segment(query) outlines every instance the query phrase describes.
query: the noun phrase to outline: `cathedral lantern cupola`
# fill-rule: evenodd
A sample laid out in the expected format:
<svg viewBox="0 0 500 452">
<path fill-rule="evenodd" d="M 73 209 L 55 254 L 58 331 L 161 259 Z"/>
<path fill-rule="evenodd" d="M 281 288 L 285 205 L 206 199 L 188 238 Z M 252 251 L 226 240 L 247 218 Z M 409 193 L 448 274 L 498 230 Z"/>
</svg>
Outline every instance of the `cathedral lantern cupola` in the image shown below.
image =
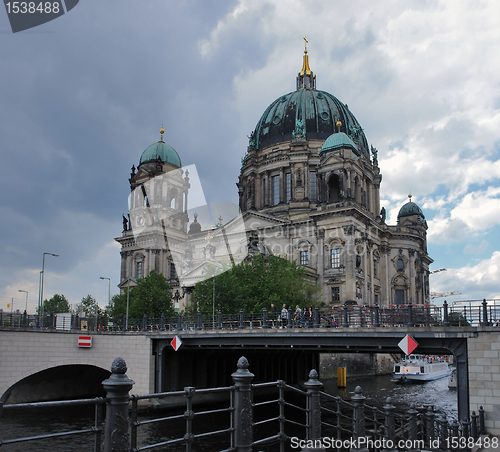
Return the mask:
<svg viewBox="0 0 500 452">
<path fill-rule="evenodd" d="M 306 37 L 304 37 L 305 45 L 303 60 L 303 66 L 297 77 L 297 90 L 304 89 L 316 89 L 316 77 L 314 73 L 310 70 L 309 64 L 307 48 L 307 44 L 308 42 Z"/>
</svg>

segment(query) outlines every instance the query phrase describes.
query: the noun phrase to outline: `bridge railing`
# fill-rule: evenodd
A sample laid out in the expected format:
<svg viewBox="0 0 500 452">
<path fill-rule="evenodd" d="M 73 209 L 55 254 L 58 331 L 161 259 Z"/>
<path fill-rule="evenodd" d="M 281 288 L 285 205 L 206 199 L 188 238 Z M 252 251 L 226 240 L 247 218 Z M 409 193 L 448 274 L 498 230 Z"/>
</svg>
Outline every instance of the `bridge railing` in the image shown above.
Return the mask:
<svg viewBox="0 0 500 452">
<path fill-rule="evenodd" d="M 484 410 L 464 420 L 450 422 L 430 405 L 419 407 L 410 406 L 408 410 L 399 413 L 389 397 L 382 408 L 367 405 L 361 387 L 356 387 L 354 394 L 349 401 L 323 392 L 316 370 L 310 370 L 309 378 L 304 384 L 305 390 L 290 386 L 283 381 L 252 384 L 253 377 L 246 359 L 241 357 L 232 376 L 234 384 L 228 387 L 205 389 L 187 387 L 182 391 L 141 395 L 130 395 L 134 382 L 128 379 L 126 363 L 120 358 L 114 359 L 111 376 L 102 383 L 108 398 L 12 405 L 0 405 L 0 419 L 13 411 L 32 410 L 42 407 L 59 407 L 89 404 L 95 404 L 95 423 L 87 428 L 53 432 L 49 434 L 22 438 L 0 438 L 0 446 L 66 437 L 87 434 L 93 435 L 93 450 L 99 452 L 128 452 L 144 450 L 177 450 L 181 444 L 186 452 L 198 450 L 202 447 L 215 451 L 247 452 L 264 449 L 282 452 L 286 450 L 385 450 L 418 452 L 422 450 L 469 450 L 484 431 Z M 168 410 L 155 410 L 153 415 L 139 415 L 140 402 L 153 400 Z M 208 395 L 220 395 L 224 398 L 215 408 L 209 409 L 198 401 Z M 172 411 L 172 405 L 180 403 L 185 407 L 179 411 Z M 205 428 L 207 418 L 216 419 L 209 424 L 217 428 Z M 142 431 L 154 425 L 154 433 Z M 105 420 L 100 416 L 106 403 Z"/>
<path fill-rule="evenodd" d="M 171 317 L 149 318 L 145 316 L 141 318 L 122 318 L 69 316 L 69 314 L 49 314 L 42 317 L 19 312 L 7 313 L 0 311 L 0 327 L 11 328 L 92 331 L 110 331 L 147 332 L 219 329 L 217 330 L 251 329 L 326 328 L 369 327 L 444 326 L 500 326 L 500 302 L 496 300 L 469 300 L 465 302 L 455 302 L 449 305 L 446 301 L 441 306 L 433 305 L 398 305 L 394 306 L 362 305 L 337 305 L 329 309 L 310 308 L 299 312 L 288 308 L 285 315 L 280 311 L 265 311 L 254 313 L 245 313 L 241 311 L 235 313 L 195 314 L 178 313 Z"/>
</svg>

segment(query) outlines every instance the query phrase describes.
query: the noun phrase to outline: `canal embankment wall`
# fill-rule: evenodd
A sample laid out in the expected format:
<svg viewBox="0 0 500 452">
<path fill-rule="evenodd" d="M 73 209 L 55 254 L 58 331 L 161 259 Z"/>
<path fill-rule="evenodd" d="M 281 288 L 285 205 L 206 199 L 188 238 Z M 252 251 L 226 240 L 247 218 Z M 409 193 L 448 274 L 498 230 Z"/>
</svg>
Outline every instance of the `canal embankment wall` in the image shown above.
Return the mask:
<svg viewBox="0 0 500 452">
<path fill-rule="evenodd" d="M 337 368 L 346 368 L 346 372 L 347 378 L 354 377 L 380 375 L 386 375 L 391 374 L 393 370 L 393 366 L 396 361 L 392 355 L 388 354 L 351 353 L 322 353 L 320 356 L 320 377 L 322 380 L 337 379 Z"/>
</svg>

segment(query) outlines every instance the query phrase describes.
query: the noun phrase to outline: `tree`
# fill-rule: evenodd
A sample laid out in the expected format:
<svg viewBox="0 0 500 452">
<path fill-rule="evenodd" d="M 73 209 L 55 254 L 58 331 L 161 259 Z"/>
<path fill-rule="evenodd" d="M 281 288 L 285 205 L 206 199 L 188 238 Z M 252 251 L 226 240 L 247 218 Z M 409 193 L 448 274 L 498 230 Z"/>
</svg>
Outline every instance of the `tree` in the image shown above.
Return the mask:
<svg viewBox="0 0 500 452">
<path fill-rule="evenodd" d="M 305 269 L 295 263 L 273 255 L 267 256 L 257 255 L 250 259 L 232 267 L 231 269 L 216 276 L 197 283 L 191 296 L 192 304 L 192 309 L 205 313 L 212 314 L 215 292 L 215 307 L 216 311 L 220 310 L 224 313 L 235 313 L 241 309 L 245 312 L 259 312 L 264 308 L 271 310 L 273 304 L 275 309 L 281 309 L 282 303 L 294 309 L 297 304 L 302 307 L 317 304 L 317 295 L 319 291 L 316 285 L 306 280 Z"/>
<path fill-rule="evenodd" d="M 86 297 L 82 298 L 81 305 L 80 304 L 81 310 L 79 311 L 84 313 L 86 317 L 92 316 L 93 317 L 100 317 L 104 314 L 104 310 L 99 306 L 95 298 L 88 294 Z"/>
<path fill-rule="evenodd" d="M 64 295 L 56 294 L 49 300 L 44 300 L 43 305 L 43 311 L 45 314 L 58 313 L 66 313 L 70 312 L 70 308 L 69 303 L 67 299 Z"/>
<path fill-rule="evenodd" d="M 174 315 L 174 311 L 168 283 L 164 276 L 153 270 L 148 276 L 137 280 L 137 285 L 130 290 L 129 303 L 129 318 L 141 318 L 145 315 L 149 318 L 159 318 L 163 314 L 167 317 Z M 127 293 L 120 295 L 115 295 L 112 299 L 107 309 L 111 316 L 116 318 L 126 316 L 127 297 Z"/>
</svg>

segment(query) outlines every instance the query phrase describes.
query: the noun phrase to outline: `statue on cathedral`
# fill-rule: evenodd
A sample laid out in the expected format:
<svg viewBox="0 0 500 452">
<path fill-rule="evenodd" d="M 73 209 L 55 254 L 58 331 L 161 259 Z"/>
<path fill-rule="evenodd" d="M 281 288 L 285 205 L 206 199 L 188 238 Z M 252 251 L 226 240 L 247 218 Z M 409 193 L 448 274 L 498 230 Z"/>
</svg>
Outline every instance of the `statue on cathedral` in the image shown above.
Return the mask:
<svg viewBox="0 0 500 452">
<path fill-rule="evenodd" d="M 249 139 L 249 143 L 248 147 L 253 150 L 254 149 L 255 149 L 257 144 L 256 142 L 255 131 L 252 131 L 250 136 L 248 137 Z"/>
<path fill-rule="evenodd" d="M 135 165 L 133 165 L 131 169 L 131 176 L 132 178 L 135 174 L 135 170 L 136 171 Z"/>
<path fill-rule="evenodd" d="M 362 130 L 362 128 L 354 125 L 349 125 L 348 130 L 349 128 L 349 133 L 350 137 L 356 140 L 359 138 L 359 135 Z"/>
<path fill-rule="evenodd" d="M 292 133 L 292 137 L 295 138 L 305 138 L 306 134 L 305 130 L 305 126 L 302 120 L 300 119 L 296 119 L 295 126 L 295 128 Z"/>
<path fill-rule="evenodd" d="M 381 222 L 384 223 L 385 223 L 386 217 L 386 210 L 383 206 L 380 212 Z"/>
<path fill-rule="evenodd" d="M 123 232 L 126 232 L 128 229 L 128 222 L 127 218 L 123 215 L 122 216 L 123 228 Z"/>
<path fill-rule="evenodd" d="M 378 154 L 378 150 L 371 145 L 371 150 L 373 158 L 373 164 L 378 165 L 378 157 L 377 159 Z"/>
</svg>

